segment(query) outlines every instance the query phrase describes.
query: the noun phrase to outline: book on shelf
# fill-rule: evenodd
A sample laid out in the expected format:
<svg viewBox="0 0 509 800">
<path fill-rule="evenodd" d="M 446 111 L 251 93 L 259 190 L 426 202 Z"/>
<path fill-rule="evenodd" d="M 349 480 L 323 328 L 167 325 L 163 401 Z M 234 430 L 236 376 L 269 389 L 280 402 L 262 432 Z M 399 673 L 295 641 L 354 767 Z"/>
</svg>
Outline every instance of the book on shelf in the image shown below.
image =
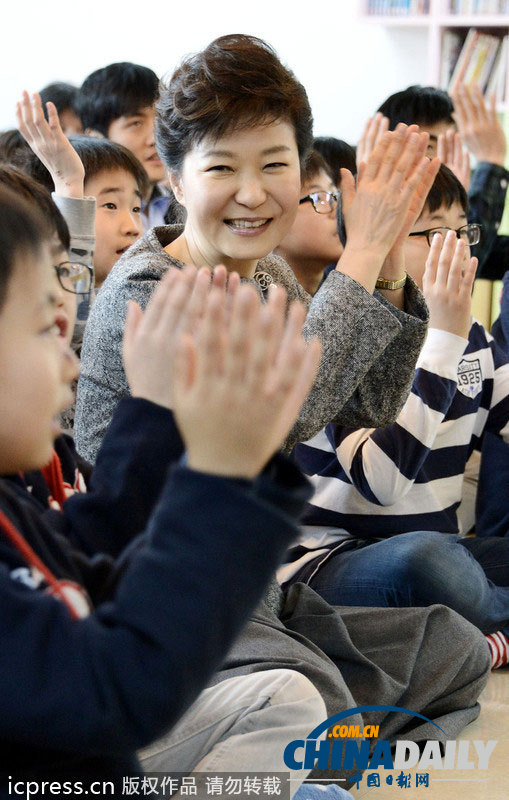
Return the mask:
<svg viewBox="0 0 509 800">
<path fill-rule="evenodd" d="M 481 30 L 470 28 L 464 39 L 458 31 L 448 30 L 443 33 L 441 62 L 440 69 L 440 85 L 451 93 L 455 91 L 459 83 L 470 85 L 478 84 L 485 95 L 495 93 L 498 100 L 502 100 L 505 95 L 507 72 L 507 35 L 503 37 L 485 33 Z"/>
<path fill-rule="evenodd" d="M 456 15 L 472 15 L 476 14 L 489 15 L 501 15 L 509 13 L 509 0 L 450 0 L 449 7 L 449 13 Z"/>
<path fill-rule="evenodd" d="M 369 0 L 367 11 L 368 15 L 396 17 L 407 16 L 418 16 L 429 13 L 429 0 Z"/>
</svg>

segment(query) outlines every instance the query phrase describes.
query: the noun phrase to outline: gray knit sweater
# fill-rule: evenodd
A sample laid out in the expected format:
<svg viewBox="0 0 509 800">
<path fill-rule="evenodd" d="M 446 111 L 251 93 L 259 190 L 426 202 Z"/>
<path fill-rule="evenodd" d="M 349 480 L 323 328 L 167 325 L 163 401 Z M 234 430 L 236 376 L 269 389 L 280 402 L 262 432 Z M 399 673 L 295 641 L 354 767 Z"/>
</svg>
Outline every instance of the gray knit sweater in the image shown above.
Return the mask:
<svg viewBox="0 0 509 800">
<path fill-rule="evenodd" d="M 258 269 L 270 275 L 273 282 L 286 288 L 290 300 L 299 299 L 309 307 L 304 332 L 307 337 L 318 336 L 323 343 L 323 355 L 317 379 L 285 446 L 289 449 L 297 442 L 307 440 L 330 421 L 349 426 L 378 427 L 393 422 L 409 391 L 417 358 L 423 343 L 426 330 L 427 310 L 421 294 L 411 279 L 407 280 L 404 312 L 398 310 L 377 293 L 372 295 L 351 278 L 334 269 L 312 299 L 299 284 L 286 262 L 280 257 L 270 255 L 259 261 Z M 84 338 L 74 431 L 78 451 L 91 462 L 95 461 L 98 449 L 118 401 L 129 392 L 122 363 L 121 344 L 127 301 L 132 298 L 144 309 L 156 285 L 167 269 L 183 266 L 162 249 L 182 233 L 181 225 L 152 228 L 119 259 L 100 290 L 90 315 Z"/>
</svg>

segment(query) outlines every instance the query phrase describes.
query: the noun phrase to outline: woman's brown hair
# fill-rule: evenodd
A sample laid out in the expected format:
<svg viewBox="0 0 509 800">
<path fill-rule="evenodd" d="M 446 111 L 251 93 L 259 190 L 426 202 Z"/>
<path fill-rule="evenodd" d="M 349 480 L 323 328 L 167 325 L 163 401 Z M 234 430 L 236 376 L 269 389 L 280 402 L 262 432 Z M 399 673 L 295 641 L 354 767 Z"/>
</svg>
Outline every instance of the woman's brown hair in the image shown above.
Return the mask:
<svg viewBox="0 0 509 800">
<path fill-rule="evenodd" d="M 290 122 L 294 128 L 300 160 L 302 164 L 312 146 L 312 114 L 305 89 L 282 63 L 271 46 L 257 37 L 240 34 L 233 34 L 217 38 L 202 51 L 186 58 L 173 74 L 168 84 L 161 83 L 156 120 L 156 142 L 159 155 L 171 172 L 180 173 L 185 154 L 206 136 L 216 140 L 229 132 L 282 120 Z"/>
</svg>

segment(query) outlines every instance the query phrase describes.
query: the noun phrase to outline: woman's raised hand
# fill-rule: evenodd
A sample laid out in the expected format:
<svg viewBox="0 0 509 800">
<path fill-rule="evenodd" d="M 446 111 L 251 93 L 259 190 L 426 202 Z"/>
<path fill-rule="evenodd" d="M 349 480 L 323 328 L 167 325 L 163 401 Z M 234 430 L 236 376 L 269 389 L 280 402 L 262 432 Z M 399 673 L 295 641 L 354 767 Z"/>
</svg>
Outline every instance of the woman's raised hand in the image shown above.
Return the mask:
<svg viewBox="0 0 509 800">
<path fill-rule="evenodd" d="M 430 160 L 425 156 L 429 135 L 417 132 L 417 127 L 401 124 L 393 131 L 384 133 L 366 163 L 361 163 L 356 185 L 353 177 L 348 170 L 342 170 L 342 196 L 347 238 L 346 246 L 337 268 L 350 276 L 372 291 L 386 257 L 393 246 L 408 228 L 409 221 L 423 205 L 427 192 L 423 193 L 423 187 L 429 191 L 440 165 L 439 159 Z"/>
</svg>

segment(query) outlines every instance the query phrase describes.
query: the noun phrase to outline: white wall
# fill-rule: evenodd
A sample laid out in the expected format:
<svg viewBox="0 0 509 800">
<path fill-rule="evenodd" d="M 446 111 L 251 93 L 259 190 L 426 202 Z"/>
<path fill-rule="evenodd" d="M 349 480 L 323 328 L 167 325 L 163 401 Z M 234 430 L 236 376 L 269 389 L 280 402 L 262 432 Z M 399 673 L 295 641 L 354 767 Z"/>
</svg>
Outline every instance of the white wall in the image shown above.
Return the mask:
<svg viewBox="0 0 509 800">
<path fill-rule="evenodd" d="M 382 26 L 366 24 L 357 19 L 357 0 L 207 0 L 154 0 L 135 3 L 130 0 L 8 0 L 1 12 L 2 45 L 0 53 L 1 74 L 0 93 L 0 130 L 15 126 L 14 105 L 24 87 L 33 92 L 53 80 L 63 80 L 79 85 L 85 76 L 98 67 L 116 61 L 128 60 L 150 66 L 159 74 L 171 71 L 184 55 L 201 48 L 218 35 L 235 32 L 252 33 L 268 40 L 307 88 L 314 114 L 316 135 L 333 135 L 355 143 L 366 119 L 389 94 L 412 83 L 426 81 L 426 48 L 424 33 L 417 31 L 389 31 Z"/>
</svg>

